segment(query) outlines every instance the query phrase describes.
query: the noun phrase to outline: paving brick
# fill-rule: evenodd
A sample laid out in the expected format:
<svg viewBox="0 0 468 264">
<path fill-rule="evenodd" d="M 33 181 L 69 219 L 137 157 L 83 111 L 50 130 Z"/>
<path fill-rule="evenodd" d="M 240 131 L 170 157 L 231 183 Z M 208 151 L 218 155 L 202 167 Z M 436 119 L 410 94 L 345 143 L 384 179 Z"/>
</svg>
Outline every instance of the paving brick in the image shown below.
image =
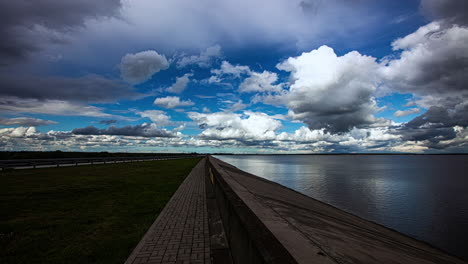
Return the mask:
<svg viewBox="0 0 468 264">
<path fill-rule="evenodd" d="M 167 264 L 170 263 L 202 263 L 207 264 L 211 263 L 210 256 L 209 240 L 208 217 L 206 203 L 204 172 L 205 160 L 201 160 L 186 178 L 135 249 L 126 262 L 126 264 L 149 263 Z"/>
</svg>

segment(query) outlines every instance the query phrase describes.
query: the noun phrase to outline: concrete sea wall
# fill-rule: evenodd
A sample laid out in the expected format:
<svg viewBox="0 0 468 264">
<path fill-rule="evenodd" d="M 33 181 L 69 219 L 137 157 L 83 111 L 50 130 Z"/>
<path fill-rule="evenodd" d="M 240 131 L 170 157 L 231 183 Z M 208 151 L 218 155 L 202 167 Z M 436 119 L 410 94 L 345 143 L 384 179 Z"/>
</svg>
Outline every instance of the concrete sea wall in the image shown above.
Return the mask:
<svg viewBox="0 0 468 264">
<path fill-rule="evenodd" d="M 467 263 L 462 260 L 452 256 L 423 242 L 417 240 L 375 223 L 363 219 L 316 200 L 280 185 L 240 170 L 233 166 L 209 156 L 206 164 L 207 184 L 211 184 L 212 194 L 219 208 L 219 213 L 231 254 L 234 263 Z"/>
</svg>

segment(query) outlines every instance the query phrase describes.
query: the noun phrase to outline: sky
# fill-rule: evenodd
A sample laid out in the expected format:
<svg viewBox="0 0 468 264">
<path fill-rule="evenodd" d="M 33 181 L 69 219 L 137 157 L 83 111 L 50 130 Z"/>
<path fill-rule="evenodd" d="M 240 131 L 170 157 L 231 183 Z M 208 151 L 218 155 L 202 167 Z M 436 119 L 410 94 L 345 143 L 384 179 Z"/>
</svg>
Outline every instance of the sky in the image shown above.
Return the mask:
<svg viewBox="0 0 468 264">
<path fill-rule="evenodd" d="M 464 0 L 407 0 L 385 1 L 363 0 L 160 0 L 75 0 L 0 1 L 0 150 L 146 152 L 271 153 L 464 153 L 468 151 L 468 2 Z"/>
</svg>

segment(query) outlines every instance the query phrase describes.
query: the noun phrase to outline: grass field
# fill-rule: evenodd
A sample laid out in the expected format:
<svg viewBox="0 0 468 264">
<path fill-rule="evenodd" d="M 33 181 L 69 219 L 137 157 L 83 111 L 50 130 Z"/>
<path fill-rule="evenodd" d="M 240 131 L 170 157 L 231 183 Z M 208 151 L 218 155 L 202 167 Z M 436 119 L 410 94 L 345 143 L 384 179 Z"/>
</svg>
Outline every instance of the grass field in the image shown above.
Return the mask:
<svg viewBox="0 0 468 264">
<path fill-rule="evenodd" d="M 0 173 L 0 263 L 123 263 L 185 177 L 200 159 L 186 159 L 73 167 L 27 170 L 8 171 Z"/>
</svg>

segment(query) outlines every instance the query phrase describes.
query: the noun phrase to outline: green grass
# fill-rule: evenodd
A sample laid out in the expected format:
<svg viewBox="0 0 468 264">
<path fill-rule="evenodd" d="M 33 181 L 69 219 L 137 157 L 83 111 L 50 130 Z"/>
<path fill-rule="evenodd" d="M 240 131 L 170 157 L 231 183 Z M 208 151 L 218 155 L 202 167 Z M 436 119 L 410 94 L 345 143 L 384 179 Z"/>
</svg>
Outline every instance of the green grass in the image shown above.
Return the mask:
<svg viewBox="0 0 468 264">
<path fill-rule="evenodd" d="M 29 170 L 6 171 L 0 174 L 0 263 L 123 263 L 180 184 L 200 158 L 101 165 Z"/>
</svg>

